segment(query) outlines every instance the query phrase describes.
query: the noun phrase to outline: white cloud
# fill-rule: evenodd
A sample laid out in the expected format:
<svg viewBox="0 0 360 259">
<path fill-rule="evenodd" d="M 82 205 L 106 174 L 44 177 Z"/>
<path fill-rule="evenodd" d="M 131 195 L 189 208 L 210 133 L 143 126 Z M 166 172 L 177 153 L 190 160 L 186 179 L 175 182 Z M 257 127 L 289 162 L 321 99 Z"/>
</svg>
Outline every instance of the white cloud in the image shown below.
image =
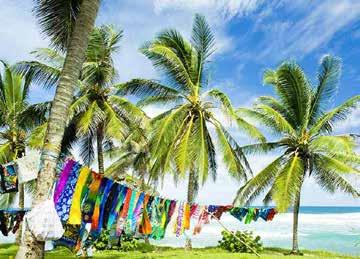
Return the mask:
<svg viewBox="0 0 360 259">
<path fill-rule="evenodd" d="M 357 107 L 359 108 L 353 110 L 346 120 L 339 122 L 336 125 L 336 132 L 343 133 L 355 133 L 360 134 L 360 107 Z"/>
<path fill-rule="evenodd" d="M 29 52 L 36 48 L 46 46 L 47 42 L 41 38 L 39 27 L 36 24 L 35 18 L 32 14 L 32 1 L 28 0 L 22 1 L 12 1 L 0 0 L 1 9 L 0 10 L 0 33 L 1 37 L 0 44 L 0 58 L 8 61 L 12 63 L 18 61 L 25 59 L 29 57 Z"/>
<path fill-rule="evenodd" d="M 345 0 L 343 1 L 323 1 L 309 4 L 303 2 L 303 8 L 300 10 L 306 9 L 305 15 L 295 21 L 290 19 L 274 21 L 269 24 L 261 26 L 266 38 L 260 48 L 262 50 L 257 57 L 260 60 L 270 56 L 277 60 L 294 56 L 294 55 L 301 56 L 305 55 L 325 45 L 341 29 L 358 19 L 360 12 L 360 1 Z"/>
<path fill-rule="evenodd" d="M 222 17 L 228 19 L 237 16 L 245 15 L 256 10 L 263 1 L 261 0 L 154 0 L 154 6 L 155 12 L 159 13 L 170 9 L 181 10 L 193 10 L 203 12 L 208 12 L 210 11 L 216 13 Z"/>
</svg>

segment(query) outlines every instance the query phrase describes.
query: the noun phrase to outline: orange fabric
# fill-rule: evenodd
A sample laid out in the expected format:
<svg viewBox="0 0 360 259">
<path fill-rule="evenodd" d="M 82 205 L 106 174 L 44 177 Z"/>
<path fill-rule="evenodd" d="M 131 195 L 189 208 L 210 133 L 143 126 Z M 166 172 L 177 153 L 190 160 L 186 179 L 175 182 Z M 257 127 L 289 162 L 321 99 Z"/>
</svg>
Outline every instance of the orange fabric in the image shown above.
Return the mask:
<svg viewBox="0 0 360 259">
<path fill-rule="evenodd" d="M 128 188 L 125 199 L 123 205 L 122 212 L 121 210 L 120 218 L 125 218 L 127 217 L 130 201 L 132 194 L 132 189 Z"/>
<path fill-rule="evenodd" d="M 152 226 L 147 212 L 146 207 L 144 207 L 143 212 L 142 219 L 139 228 L 139 233 L 143 234 L 144 235 L 150 235 L 152 232 Z"/>
</svg>

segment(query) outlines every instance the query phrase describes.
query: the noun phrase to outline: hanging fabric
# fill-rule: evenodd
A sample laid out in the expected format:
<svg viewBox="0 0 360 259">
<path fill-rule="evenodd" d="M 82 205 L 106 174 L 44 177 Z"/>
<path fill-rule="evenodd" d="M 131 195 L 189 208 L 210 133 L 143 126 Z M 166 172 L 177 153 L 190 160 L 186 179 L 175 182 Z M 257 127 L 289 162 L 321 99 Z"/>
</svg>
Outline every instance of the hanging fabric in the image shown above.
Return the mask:
<svg viewBox="0 0 360 259">
<path fill-rule="evenodd" d="M 76 162 L 72 160 L 69 160 L 66 164 L 60 175 L 59 179 L 57 182 L 54 193 L 54 203 L 57 203 L 60 197 L 63 193 L 65 187 L 67 183 L 69 177 L 72 171 L 73 166 L 77 163 Z"/>
<path fill-rule="evenodd" d="M 10 232 L 14 234 L 15 234 L 19 228 L 22 221 L 27 210 L 15 209 L 8 209 L 4 210 L 0 210 L 0 230 L 3 235 L 7 237 Z"/>
<path fill-rule="evenodd" d="M 20 184 L 31 181 L 37 178 L 39 170 L 40 164 L 40 153 L 34 150 L 30 150 L 30 151 L 26 153 L 26 155 L 16 160 L 16 164 L 18 176 L 18 180 L 19 184 Z"/>
<path fill-rule="evenodd" d="M 67 181 L 63 191 L 61 195 L 58 199 L 55 205 L 56 210 L 60 218 L 63 222 L 67 222 L 69 217 L 70 209 L 72 202 L 72 198 L 78 178 L 81 166 L 79 163 L 75 163 L 71 170 L 70 174 Z"/>
<path fill-rule="evenodd" d="M 56 210 L 55 211 L 53 200 L 45 200 L 32 208 L 32 210 L 25 215 L 24 220 L 25 223 L 34 237 L 39 241 L 57 240 L 63 236 L 64 230 L 61 222 Z"/>
<path fill-rule="evenodd" d="M 88 191 L 85 197 L 82 207 L 82 213 L 83 221 L 86 223 L 91 223 L 96 200 L 100 186 L 103 176 L 94 172 L 92 172 L 92 179 L 91 183 L 88 188 Z"/>
<path fill-rule="evenodd" d="M 164 238 L 167 226 L 172 219 L 174 223 L 173 229 L 176 236 L 180 236 L 191 227 L 191 218 L 197 221 L 193 231 L 194 235 L 199 234 L 204 224 L 208 224 L 212 218 L 220 219 L 223 214 L 228 212 L 240 221 L 244 219 L 245 225 L 260 218 L 268 221 L 272 220 L 277 212 L 272 208 L 242 208 L 229 205 L 206 205 L 190 204 L 147 194 L 117 183 L 110 179 L 94 172 L 74 161 L 70 160 L 66 163 L 57 183 L 54 198 L 56 210 L 65 225 L 65 235 L 60 241 L 76 249 L 89 246 L 96 241 L 103 229 L 109 230 L 112 237 L 119 236 L 123 233 L 131 235 L 138 233 L 158 240 Z"/>
<path fill-rule="evenodd" d="M 110 230 L 114 223 L 116 223 L 116 221 L 120 212 L 120 210 L 122 206 L 128 191 L 128 188 L 125 186 L 120 186 L 119 194 L 118 197 L 119 197 L 118 200 L 113 202 L 111 208 L 109 215 L 109 218 L 107 222 L 107 230 Z"/>
<path fill-rule="evenodd" d="M 90 173 L 90 169 L 87 167 L 83 167 L 80 171 L 80 173 L 75 189 L 72 200 L 72 203 L 70 209 L 70 213 L 68 223 L 69 224 L 81 225 L 82 214 L 81 216 L 81 202 L 83 199 L 83 194 L 84 196 L 83 190 L 86 186 L 89 181 L 90 177 L 89 178 Z"/>
<path fill-rule="evenodd" d="M 0 193 L 6 193 L 17 192 L 18 190 L 18 182 L 17 175 L 14 164 L 6 164 L 8 165 L 0 166 Z"/>
</svg>

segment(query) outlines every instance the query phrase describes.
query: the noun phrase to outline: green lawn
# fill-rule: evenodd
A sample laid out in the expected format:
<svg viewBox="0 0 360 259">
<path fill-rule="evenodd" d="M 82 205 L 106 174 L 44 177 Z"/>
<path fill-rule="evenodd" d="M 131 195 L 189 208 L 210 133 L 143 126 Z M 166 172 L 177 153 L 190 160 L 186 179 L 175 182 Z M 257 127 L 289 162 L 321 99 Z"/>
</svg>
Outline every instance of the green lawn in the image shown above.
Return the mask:
<svg viewBox="0 0 360 259">
<path fill-rule="evenodd" d="M 116 258 L 139 259 L 162 258 L 175 258 L 179 259 L 198 258 L 220 259 L 241 258 L 247 259 L 258 258 L 257 256 L 248 254 L 237 254 L 229 253 L 218 248 L 214 248 L 194 249 L 190 252 L 184 251 L 184 249 L 163 247 L 156 247 L 154 252 L 143 252 L 139 251 L 126 253 L 122 252 L 108 251 L 95 253 L 94 258 Z M 268 259 L 274 259 L 284 257 L 284 258 L 299 259 L 310 258 L 314 259 L 321 258 L 323 259 L 328 258 L 357 258 L 359 257 L 345 256 L 332 253 L 320 251 L 303 251 L 305 256 L 284 256 L 287 250 L 276 248 L 266 248 L 261 254 L 261 258 Z M 67 248 L 59 248 L 54 251 L 46 253 L 46 259 L 57 258 L 76 258 Z M 0 245 L 0 259 L 14 258 L 17 248 L 15 245 L 8 244 L 6 245 Z"/>
</svg>

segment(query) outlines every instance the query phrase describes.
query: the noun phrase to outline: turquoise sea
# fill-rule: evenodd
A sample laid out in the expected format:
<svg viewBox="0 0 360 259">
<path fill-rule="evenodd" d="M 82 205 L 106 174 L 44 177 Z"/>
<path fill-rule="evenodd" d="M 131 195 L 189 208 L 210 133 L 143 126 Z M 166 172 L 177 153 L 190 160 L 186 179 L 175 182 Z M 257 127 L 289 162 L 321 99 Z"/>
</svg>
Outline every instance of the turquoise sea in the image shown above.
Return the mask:
<svg viewBox="0 0 360 259">
<path fill-rule="evenodd" d="M 360 207 L 302 207 L 300 212 L 299 233 L 300 247 L 304 249 L 323 250 L 338 252 L 344 254 L 360 255 Z M 232 230 L 248 230 L 253 231 L 255 235 L 260 235 L 265 246 L 271 246 L 289 248 L 291 247 L 292 213 L 283 213 L 275 216 L 274 220 L 270 222 L 265 222 L 260 220 L 247 225 L 226 214 L 222 217 L 221 222 L 227 227 Z M 191 236 L 195 247 L 203 247 L 216 245 L 221 236 L 222 227 L 214 219 L 209 225 L 205 225 L 201 233 L 196 236 L 192 236 L 191 233 L 186 233 Z M 177 237 L 172 233 L 172 225 L 169 225 L 165 239 L 161 241 L 152 241 L 158 245 L 180 246 L 184 246 L 185 236 Z M 15 241 L 13 236 L 7 237 L 0 236 L 0 243 L 6 243 Z"/>
<path fill-rule="evenodd" d="M 302 207 L 300 211 L 299 222 L 299 240 L 301 249 L 324 250 L 338 252 L 343 254 L 360 255 L 360 207 Z M 270 247 L 277 247 L 290 248 L 292 237 L 292 213 L 277 214 L 272 222 L 265 222 L 260 220 L 247 225 L 237 220 L 230 215 L 224 215 L 220 221 L 227 227 L 232 230 L 250 230 L 261 237 L 265 246 Z M 198 247 L 215 246 L 221 237 L 220 233 L 222 229 L 218 222 L 212 221 L 210 225 L 205 225 L 200 235 L 192 236 L 194 246 Z M 157 242 L 158 244 L 174 246 L 182 246 L 184 243 L 184 237 L 176 238 L 169 227 L 167 236 L 164 240 Z"/>
</svg>

